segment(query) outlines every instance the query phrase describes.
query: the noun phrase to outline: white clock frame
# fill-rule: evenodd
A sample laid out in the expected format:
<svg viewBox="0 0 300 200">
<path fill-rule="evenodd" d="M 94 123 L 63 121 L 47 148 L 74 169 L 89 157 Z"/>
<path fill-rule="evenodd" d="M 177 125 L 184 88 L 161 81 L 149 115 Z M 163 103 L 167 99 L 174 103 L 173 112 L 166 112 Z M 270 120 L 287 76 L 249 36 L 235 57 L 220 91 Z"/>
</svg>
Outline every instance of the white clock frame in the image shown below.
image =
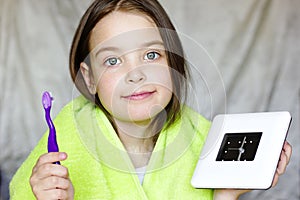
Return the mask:
<svg viewBox="0 0 300 200">
<path fill-rule="evenodd" d="M 191 181 L 192 186 L 196 188 L 221 188 L 244 189 L 267 189 L 271 187 L 273 179 L 275 173 L 282 149 L 291 121 L 291 117 L 290 112 L 282 111 L 280 112 L 244 113 L 242 114 L 227 114 L 217 115 L 214 119 L 203 148 L 198 162 Z M 226 133 L 252 133 L 254 132 L 262 132 L 262 133 L 255 157 L 253 161 L 216 161 L 217 156 L 223 139 Z"/>
</svg>

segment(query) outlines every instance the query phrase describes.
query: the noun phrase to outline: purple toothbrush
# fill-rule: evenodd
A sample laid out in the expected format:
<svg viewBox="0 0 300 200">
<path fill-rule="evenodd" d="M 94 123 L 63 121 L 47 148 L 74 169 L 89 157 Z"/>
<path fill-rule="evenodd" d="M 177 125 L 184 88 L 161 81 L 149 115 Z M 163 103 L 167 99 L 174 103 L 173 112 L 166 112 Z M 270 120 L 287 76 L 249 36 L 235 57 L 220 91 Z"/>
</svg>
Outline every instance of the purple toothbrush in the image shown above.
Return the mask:
<svg viewBox="0 0 300 200">
<path fill-rule="evenodd" d="M 42 98 L 42 102 L 45 112 L 45 118 L 49 128 L 48 143 L 48 152 L 59 152 L 58 143 L 57 145 L 56 136 L 56 132 L 55 127 L 52 121 L 50 114 L 52 103 L 53 98 L 51 97 L 50 93 L 46 91 L 45 93 L 44 91 Z M 58 162 L 55 162 L 55 164 L 60 164 L 59 160 Z"/>
</svg>

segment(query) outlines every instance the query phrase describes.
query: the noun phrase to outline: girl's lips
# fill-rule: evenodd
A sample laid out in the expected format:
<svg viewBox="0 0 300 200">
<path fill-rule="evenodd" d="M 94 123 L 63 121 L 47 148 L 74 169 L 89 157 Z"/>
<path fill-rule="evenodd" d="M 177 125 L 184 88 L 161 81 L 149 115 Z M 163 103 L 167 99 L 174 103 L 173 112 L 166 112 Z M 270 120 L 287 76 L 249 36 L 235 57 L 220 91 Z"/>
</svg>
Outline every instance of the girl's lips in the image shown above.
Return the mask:
<svg viewBox="0 0 300 200">
<path fill-rule="evenodd" d="M 152 94 L 156 92 L 157 91 L 144 91 L 140 92 L 136 92 L 132 94 L 127 96 L 124 96 L 122 97 L 128 100 L 142 100 L 147 98 L 152 95 Z"/>
</svg>

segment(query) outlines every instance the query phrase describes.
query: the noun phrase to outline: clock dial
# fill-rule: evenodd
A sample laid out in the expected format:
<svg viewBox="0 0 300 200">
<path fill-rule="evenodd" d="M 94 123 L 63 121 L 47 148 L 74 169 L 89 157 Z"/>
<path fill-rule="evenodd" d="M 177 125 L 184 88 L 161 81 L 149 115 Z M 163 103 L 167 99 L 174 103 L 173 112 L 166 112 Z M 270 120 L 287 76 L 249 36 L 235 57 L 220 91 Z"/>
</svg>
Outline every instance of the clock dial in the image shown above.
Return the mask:
<svg viewBox="0 0 300 200">
<path fill-rule="evenodd" d="M 253 161 L 261 138 L 262 132 L 256 132 L 254 133 L 226 133 L 223 138 L 222 143 L 217 156 L 216 161 Z"/>
</svg>

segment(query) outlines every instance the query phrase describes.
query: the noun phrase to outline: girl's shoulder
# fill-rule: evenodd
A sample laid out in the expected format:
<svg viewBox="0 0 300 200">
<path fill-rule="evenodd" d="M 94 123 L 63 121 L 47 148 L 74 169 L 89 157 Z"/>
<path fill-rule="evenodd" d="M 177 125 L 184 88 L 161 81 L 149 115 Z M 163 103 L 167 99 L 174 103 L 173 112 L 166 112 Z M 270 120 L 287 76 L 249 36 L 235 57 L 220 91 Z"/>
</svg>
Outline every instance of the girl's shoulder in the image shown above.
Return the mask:
<svg viewBox="0 0 300 200">
<path fill-rule="evenodd" d="M 55 120 L 59 119 L 63 119 L 74 116 L 74 113 L 78 113 L 79 112 L 83 109 L 88 106 L 89 107 L 93 106 L 93 104 L 83 96 L 81 95 L 75 98 L 64 106 L 58 114 L 55 119 Z"/>
<path fill-rule="evenodd" d="M 202 115 L 190 107 L 186 105 L 185 105 L 183 106 L 182 107 L 182 112 L 181 116 L 184 123 L 188 123 L 195 127 L 198 130 L 202 132 L 207 132 L 209 129 L 211 125 L 211 121 L 210 121 Z"/>
</svg>

